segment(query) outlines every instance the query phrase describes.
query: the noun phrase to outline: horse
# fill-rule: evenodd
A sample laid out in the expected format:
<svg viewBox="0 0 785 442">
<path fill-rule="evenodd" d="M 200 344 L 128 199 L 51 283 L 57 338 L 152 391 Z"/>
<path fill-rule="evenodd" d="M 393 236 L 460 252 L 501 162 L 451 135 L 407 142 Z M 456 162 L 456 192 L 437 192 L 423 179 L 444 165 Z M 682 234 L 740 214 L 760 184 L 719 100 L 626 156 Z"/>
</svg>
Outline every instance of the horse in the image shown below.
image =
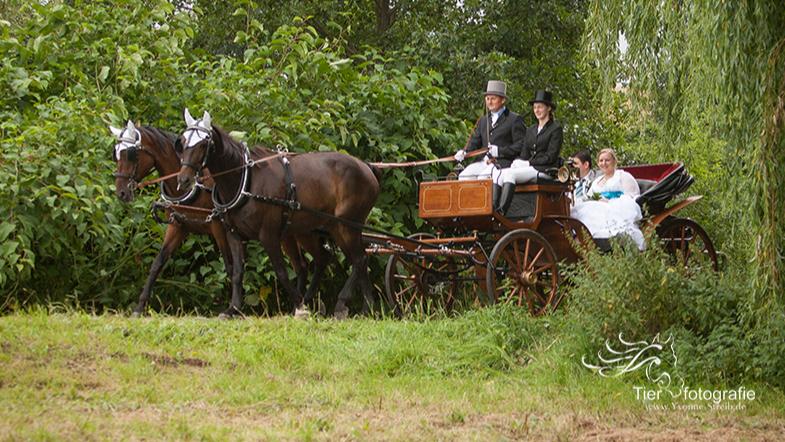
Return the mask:
<svg viewBox="0 0 785 442">
<path fill-rule="evenodd" d="M 232 275 L 232 258 L 223 224 L 218 220 L 205 221 L 204 213 L 213 210 L 213 204 L 209 189 L 213 185 L 210 179 L 205 180 L 208 187 L 200 184 L 186 192 L 178 189 L 175 175 L 181 167 L 180 157 L 174 146 L 178 135 L 147 126 L 136 127 L 129 120 L 125 128 L 109 127 L 117 142 L 113 154 L 118 166 L 114 174 L 116 195 L 124 203 L 132 202 L 137 184 L 155 170 L 162 176 L 172 176 L 160 183 L 162 200 L 179 205 L 178 210 L 202 213 L 201 217 L 167 210 L 170 217 L 160 251 L 151 266 L 148 277 L 142 289 L 137 306 L 133 311 L 134 317 L 143 314 L 151 296 L 153 286 L 164 265 L 190 233 L 208 235 L 212 237 L 223 258 L 227 274 Z M 329 258 L 325 253 L 319 241 L 312 238 L 303 238 L 302 245 L 289 236 L 284 243 L 284 248 L 298 274 L 298 287 L 304 291 L 306 281 L 307 263 L 300 247 L 312 254 L 317 271 L 325 267 Z M 309 294 L 316 289 L 309 287 Z"/>
<path fill-rule="evenodd" d="M 262 152 L 263 162 L 251 163 L 247 148 L 218 126 L 212 125 L 209 113 L 205 112 L 202 119 L 195 120 L 186 109 L 184 115 L 187 127 L 179 139 L 183 147 L 182 166 L 177 181 L 184 189 L 193 186 L 195 173 L 204 165 L 214 173 L 217 193 L 223 198 L 234 197 L 229 201 L 221 204 L 228 233 L 227 237 L 234 263 L 232 278 L 232 306 L 239 311 L 241 306 L 244 251 L 244 240 L 259 240 L 268 253 L 278 279 L 292 299 L 302 300 L 301 293 L 289 283 L 278 244 L 286 232 L 294 234 L 307 234 L 318 231 L 326 232 L 350 261 L 353 270 L 340 292 L 334 310 L 335 318 L 342 319 L 348 316 L 347 302 L 358 283 L 365 299 L 364 311 L 373 306 L 372 287 L 368 274 L 367 261 L 361 228 L 379 195 L 381 174 L 380 170 L 352 156 L 335 152 L 317 152 L 283 155 L 267 149 L 257 147 L 256 152 Z"/>
</svg>

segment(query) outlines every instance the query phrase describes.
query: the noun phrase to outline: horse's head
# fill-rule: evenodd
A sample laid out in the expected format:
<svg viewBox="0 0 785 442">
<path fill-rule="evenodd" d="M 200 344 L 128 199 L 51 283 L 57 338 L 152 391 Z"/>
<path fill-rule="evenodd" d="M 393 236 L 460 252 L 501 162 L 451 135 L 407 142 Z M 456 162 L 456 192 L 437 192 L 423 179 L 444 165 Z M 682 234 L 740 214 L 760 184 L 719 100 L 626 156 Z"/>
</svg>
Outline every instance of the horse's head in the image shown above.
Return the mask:
<svg viewBox="0 0 785 442">
<path fill-rule="evenodd" d="M 210 114 L 205 111 L 203 117 L 198 120 L 194 119 L 186 108 L 184 112 L 185 120 L 187 127 L 177 142 L 181 145 L 177 148 L 182 148 L 181 163 L 181 167 L 178 177 L 178 187 L 188 189 L 194 184 L 195 178 L 197 173 L 204 168 L 209 156 L 211 147 L 213 146 L 213 133 Z"/>
<path fill-rule="evenodd" d="M 135 188 L 138 182 L 151 171 L 155 164 L 153 157 L 144 149 L 142 142 L 142 134 L 129 119 L 125 128 L 108 127 L 117 140 L 114 149 L 114 158 L 117 163 L 116 173 L 114 173 L 117 197 L 124 202 L 129 202 L 133 200 Z"/>
</svg>

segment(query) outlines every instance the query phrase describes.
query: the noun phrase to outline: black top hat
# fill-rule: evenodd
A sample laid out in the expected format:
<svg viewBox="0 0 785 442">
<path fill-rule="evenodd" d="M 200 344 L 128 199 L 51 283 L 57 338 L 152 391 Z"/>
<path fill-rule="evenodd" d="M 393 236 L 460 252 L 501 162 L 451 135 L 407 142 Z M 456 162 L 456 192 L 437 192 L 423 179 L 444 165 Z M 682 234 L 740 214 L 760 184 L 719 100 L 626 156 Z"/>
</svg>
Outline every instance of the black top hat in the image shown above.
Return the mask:
<svg viewBox="0 0 785 442">
<path fill-rule="evenodd" d="M 547 104 L 549 106 L 554 110 L 556 109 L 556 106 L 552 99 L 552 93 L 548 91 L 544 90 L 537 90 L 533 99 L 528 103 L 531 105 L 538 102 Z"/>
</svg>

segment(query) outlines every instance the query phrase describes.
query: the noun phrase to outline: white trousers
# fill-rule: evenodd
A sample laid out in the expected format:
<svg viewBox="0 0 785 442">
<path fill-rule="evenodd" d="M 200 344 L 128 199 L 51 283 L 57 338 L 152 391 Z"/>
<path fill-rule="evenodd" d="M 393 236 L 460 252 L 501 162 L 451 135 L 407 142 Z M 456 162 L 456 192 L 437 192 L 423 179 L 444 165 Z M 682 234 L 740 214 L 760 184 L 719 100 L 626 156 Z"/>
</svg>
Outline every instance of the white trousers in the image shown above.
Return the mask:
<svg viewBox="0 0 785 442">
<path fill-rule="evenodd" d="M 459 180 L 492 179 L 494 183 L 501 185 L 502 184 L 501 175 L 505 169 L 499 169 L 493 164 L 487 164 L 483 161 L 477 161 L 467 166 L 459 175 Z"/>
<path fill-rule="evenodd" d="M 509 183 L 516 184 L 525 183 L 534 181 L 539 177 L 547 177 L 547 174 L 542 174 L 533 167 L 529 165 L 528 161 L 518 160 L 516 159 L 512 164 L 510 168 L 502 169 L 500 175 L 500 185 Z"/>
</svg>

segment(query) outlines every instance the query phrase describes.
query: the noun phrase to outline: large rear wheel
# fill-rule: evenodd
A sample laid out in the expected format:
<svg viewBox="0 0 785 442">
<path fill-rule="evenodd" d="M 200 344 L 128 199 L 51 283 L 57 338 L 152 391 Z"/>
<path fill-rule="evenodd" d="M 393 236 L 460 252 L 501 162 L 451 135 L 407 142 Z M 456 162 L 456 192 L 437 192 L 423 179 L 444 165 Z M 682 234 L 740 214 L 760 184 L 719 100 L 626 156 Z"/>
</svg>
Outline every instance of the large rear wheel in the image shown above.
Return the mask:
<svg viewBox="0 0 785 442">
<path fill-rule="evenodd" d="M 657 227 L 657 234 L 665 250 L 673 259 L 675 263 L 691 271 L 703 268 L 709 268 L 718 272 L 718 263 L 717 254 L 712 242 L 708 235 L 702 227 L 694 221 L 686 218 L 669 218 L 661 225 Z"/>
<path fill-rule="evenodd" d="M 532 315 L 540 315 L 556 308 L 561 300 L 558 290 L 559 280 L 556 255 L 551 245 L 541 234 L 529 229 L 518 229 L 505 234 L 494 247 L 489 260 L 486 275 L 487 292 L 492 302 L 501 302 L 521 306 L 526 306 Z"/>
</svg>

